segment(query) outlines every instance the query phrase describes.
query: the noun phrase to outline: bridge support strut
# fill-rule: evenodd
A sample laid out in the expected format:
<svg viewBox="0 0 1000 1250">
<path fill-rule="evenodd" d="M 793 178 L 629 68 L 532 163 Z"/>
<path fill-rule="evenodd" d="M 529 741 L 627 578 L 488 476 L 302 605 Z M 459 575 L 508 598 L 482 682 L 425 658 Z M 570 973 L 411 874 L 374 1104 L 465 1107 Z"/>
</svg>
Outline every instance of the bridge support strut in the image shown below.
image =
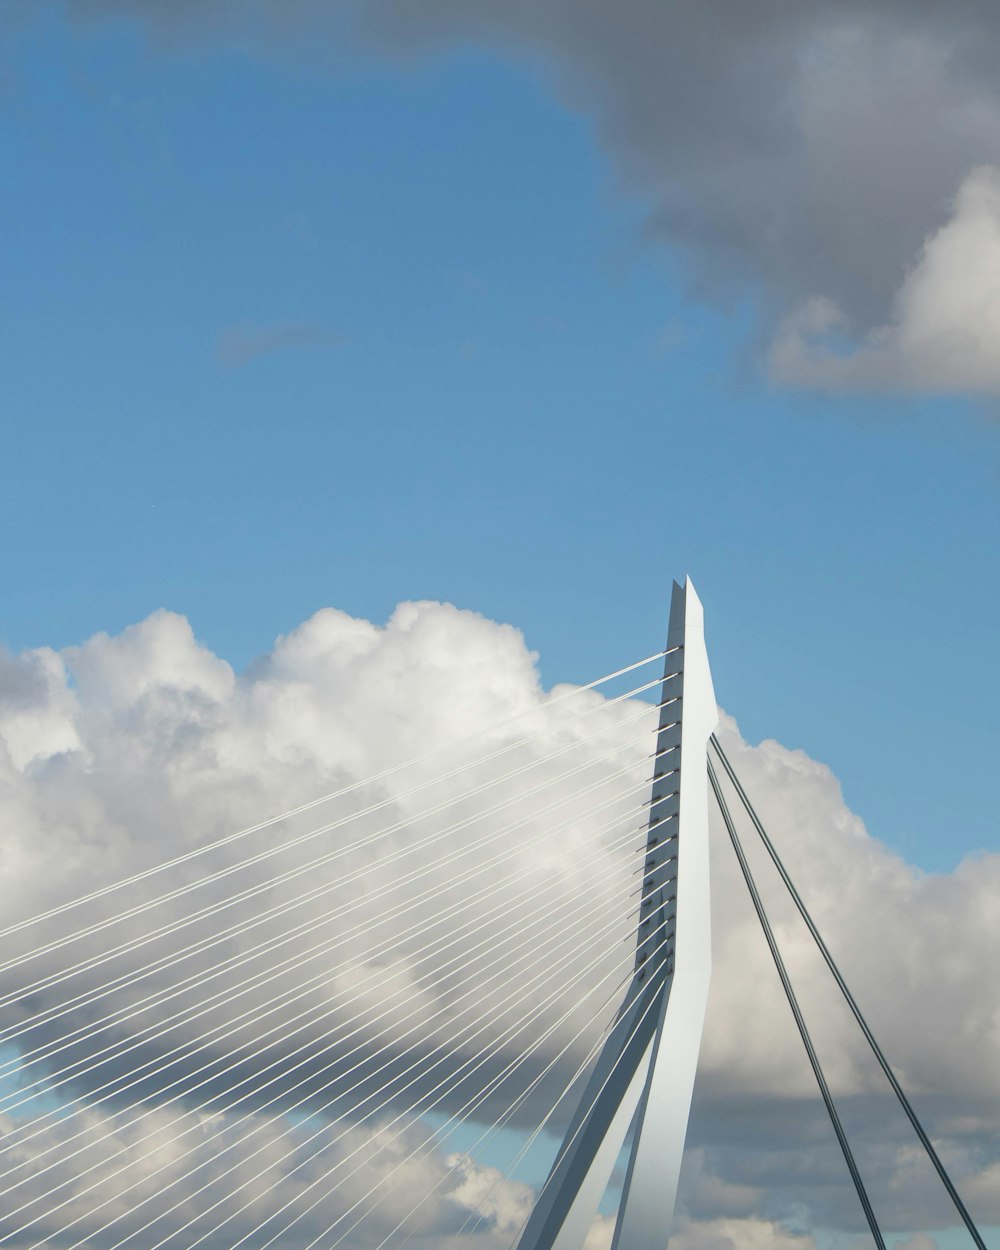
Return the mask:
<svg viewBox="0 0 1000 1250">
<path fill-rule="evenodd" d="M 634 1124 L 631 1151 L 611 1250 L 665 1250 L 669 1238 L 709 986 L 711 957 L 708 829 L 707 742 L 717 723 L 715 698 L 704 639 L 702 606 L 689 579 L 673 586 L 658 730 L 634 977 L 594 1068 L 556 1159 L 519 1242 L 518 1250 L 581 1250 L 630 1126 Z"/>
</svg>

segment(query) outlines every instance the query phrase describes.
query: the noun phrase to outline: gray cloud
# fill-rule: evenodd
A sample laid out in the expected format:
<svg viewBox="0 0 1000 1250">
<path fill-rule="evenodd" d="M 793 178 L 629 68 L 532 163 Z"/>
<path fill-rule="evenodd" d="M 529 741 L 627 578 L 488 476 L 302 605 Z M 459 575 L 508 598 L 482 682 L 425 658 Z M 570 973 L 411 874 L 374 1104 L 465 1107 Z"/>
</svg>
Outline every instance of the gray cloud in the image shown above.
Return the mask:
<svg viewBox="0 0 1000 1250">
<path fill-rule="evenodd" d="M 829 300 L 808 300 L 783 322 L 772 346 L 770 360 L 773 374 L 782 381 L 827 389 L 848 388 L 884 389 L 899 386 L 913 389 L 970 391 L 984 394 L 1000 391 L 1000 186 L 1000 168 L 983 167 L 973 170 L 961 185 L 950 220 L 926 240 L 919 257 L 894 298 L 891 321 L 868 331 L 861 342 L 845 349 L 844 340 L 853 328 L 841 309 Z"/>
<path fill-rule="evenodd" d="M 243 366 L 260 357 L 295 348 L 328 349 L 340 347 L 344 342 L 344 335 L 313 324 L 281 322 L 269 325 L 244 325 L 231 327 L 220 334 L 216 346 L 216 356 L 219 363 L 229 367 Z"/>
<path fill-rule="evenodd" d="M 720 1 L 668 6 L 645 0 L 489 4 L 434 0 L 415 6 L 400 0 L 377 0 L 363 7 L 370 31 L 396 45 L 460 35 L 529 52 L 541 49 L 556 69 L 565 98 L 597 116 L 601 135 L 627 185 L 649 200 L 648 234 L 680 250 L 696 293 L 722 299 L 752 283 L 762 287 L 773 317 L 823 306 L 848 332 L 838 360 L 799 350 L 790 368 L 787 330 L 779 340 L 773 375 L 785 384 L 993 392 L 1000 382 L 989 362 L 1000 354 L 995 310 L 1000 306 L 1000 256 L 985 255 L 977 272 L 939 273 L 930 295 L 959 290 L 946 325 L 931 324 L 915 346 L 907 311 L 923 246 L 946 224 L 956 195 L 975 168 L 1000 164 L 1000 100 L 994 70 L 1000 25 L 997 9 L 973 2 L 949 6 L 831 2 L 794 5 L 771 2 L 738 9 Z M 899 331 L 878 331 L 903 304 Z M 990 306 L 985 330 L 980 310 L 985 289 Z M 878 360 L 870 360 L 872 334 L 878 343 Z"/>
<path fill-rule="evenodd" d="M 457 1249 L 460 1229 L 489 1196 L 489 1208 L 475 1245 L 483 1250 L 507 1245 L 531 1198 L 527 1186 L 505 1183 L 497 1170 L 481 1167 L 466 1157 L 435 1150 L 422 1129 L 412 1126 L 391 1141 L 383 1129 L 319 1130 L 318 1137 L 306 1127 L 263 1116 L 238 1127 L 218 1118 L 204 1120 L 191 1150 L 181 1118 L 157 1111 L 139 1133 L 123 1117 L 95 1112 L 86 1114 L 93 1135 L 84 1165 L 68 1157 L 77 1120 L 58 1122 L 21 1154 L 17 1180 L 25 1180 L 8 1205 L 23 1210 L 0 1221 L 5 1237 L 16 1231 L 19 1245 L 42 1239 L 47 1246 L 83 1246 L 150 1245 L 180 1236 L 189 1244 L 263 1246 L 287 1224 L 279 1244 L 299 1250 L 318 1238 L 325 1245 L 342 1236 L 348 1250 L 376 1244 L 419 1206 L 411 1225 L 418 1246 L 430 1235 Z M 129 1157 L 128 1174 L 117 1176 L 121 1150 Z M 0 1144 L 14 1126 L 0 1119 Z M 45 1173 L 37 1171 L 54 1157 L 59 1163 Z M 353 1227 L 363 1211 L 364 1229 Z"/>
<path fill-rule="evenodd" d="M 976 168 L 1000 166 L 1000 98 L 994 69 L 1000 49 L 1000 9 L 979 0 L 961 0 L 946 7 L 891 0 L 874 7 L 859 0 L 810 0 L 793 6 L 773 0 L 742 7 L 716 0 L 668 6 L 651 0 L 513 0 L 500 6 L 483 0 L 360 0 L 332 9 L 313 0 L 193 0 L 181 5 L 160 0 L 74 0 L 69 11 L 91 19 L 110 12 L 144 16 L 162 39 L 218 37 L 306 56 L 341 56 L 349 35 L 394 56 L 470 40 L 546 66 L 565 101 L 591 115 L 625 187 L 648 201 L 647 236 L 671 246 L 686 263 L 692 290 L 703 298 L 726 301 L 749 290 L 762 295 L 766 330 L 783 321 L 771 359 L 776 380 L 795 385 L 887 387 L 949 391 L 997 391 L 1000 381 L 980 364 L 983 353 L 1000 354 L 992 320 L 986 348 L 976 350 L 975 289 L 930 349 L 944 363 L 924 368 L 918 351 L 897 350 L 891 341 L 873 363 L 871 336 L 883 341 L 910 288 L 909 272 L 920 267 L 923 245 L 947 224 L 959 191 Z M 792 335 L 829 329 L 832 320 L 844 328 L 839 361 L 803 349 Z M 1000 262 L 991 255 L 984 280 L 996 308 Z"/>
</svg>

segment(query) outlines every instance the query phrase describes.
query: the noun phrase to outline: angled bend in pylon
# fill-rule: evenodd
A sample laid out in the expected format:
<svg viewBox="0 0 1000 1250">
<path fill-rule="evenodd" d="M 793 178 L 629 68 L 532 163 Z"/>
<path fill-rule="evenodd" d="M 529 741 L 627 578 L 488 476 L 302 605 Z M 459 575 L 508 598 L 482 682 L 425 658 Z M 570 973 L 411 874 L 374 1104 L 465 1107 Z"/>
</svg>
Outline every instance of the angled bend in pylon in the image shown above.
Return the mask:
<svg viewBox="0 0 1000 1250">
<path fill-rule="evenodd" d="M 589 1079 L 555 1161 L 521 1237 L 517 1250 L 580 1250 L 630 1126 L 636 1123 L 612 1250 L 664 1250 L 668 1243 L 708 991 L 711 963 L 706 748 L 718 717 L 704 640 L 702 607 L 689 578 L 683 587 L 674 582 L 660 710 L 635 968 L 631 985 Z"/>
</svg>

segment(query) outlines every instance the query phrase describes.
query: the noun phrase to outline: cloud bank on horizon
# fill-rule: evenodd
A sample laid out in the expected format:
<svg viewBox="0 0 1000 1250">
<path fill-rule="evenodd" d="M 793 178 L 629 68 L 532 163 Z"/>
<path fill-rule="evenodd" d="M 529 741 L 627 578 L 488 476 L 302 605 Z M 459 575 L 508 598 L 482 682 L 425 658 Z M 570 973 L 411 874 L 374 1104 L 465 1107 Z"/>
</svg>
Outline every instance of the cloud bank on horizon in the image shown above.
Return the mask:
<svg viewBox="0 0 1000 1250">
<path fill-rule="evenodd" d="M 259 832 L 210 860 L 214 868 L 264 853 L 248 873 L 212 886 L 212 903 L 249 884 L 256 892 L 246 906 L 124 956 L 115 975 L 213 938 L 236 917 L 263 923 L 189 956 L 184 972 L 205 978 L 264 939 L 273 944 L 237 1002 L 211 1001 L 201 980 L 170 1006 L 180 1013 L 166 1040 L 182 1048 L 215 1037 L 197 1057 L 214 1065 L 196 1097 L 194 1060 L 156 1075 L 167 1043 L 150 1035 L 137 990 L 125 981 L 101 1000 L 120 1052 L 67 1087 L 80 1103 L 104 1206 L 90 1215 L 85 1179 L 69 1164 L 24 1187 L 64 1185 L 59 1220 L 38 1230 L 52 1244 L 111 1245 L 100 1221 L 119 1216 L 113 1235 L 137 1242 L 143 1221 L 157 1216 L 159 1236 L 193 1218 L 197 1231 L 228 1221 L 206 1244 L 232 1244 L 234 1228 L 249 1237 L 272 1201 L 300 1218 L 283 1244 L 305 1246 L 393 1167 L 398 1182 L 367 1224 L 346 1245 L 376 1244 L 428 1192 L 415 1245 L 506 1247 L 530 1203 L 530 1190 L 444 1142 L 421 1147 L 421 1123 L 390 1128 L 403 1094 L 336 1121 L 328 1090 L 360 1056 L 436 1055 L 458 1026 L 478 1027 L 435 1072 L 453 1075 L 488 1042 L 499 1066 L 537 1042 L 525 1078 L 553 1066 L 513 1123 L 536 1123 L 597 1035 L 602 1018 L 548 996 L 542 979 L 556 956 L 534 927 L 568 898 L 580 901 L 560 917 L 560 979 L 614 980 L 635 855 L 620 835 L 641 820 L 653 710 L 591 691 L 543 690 L 519 631 L 441 603 L 403 603 L 383 628 L 327 608 L 299 626 L 241 676 L 196 640 L 186 619 L 163 611 L 113 637 L 98 635 L 78 647 L 4 656 L 0 668 L 0 801 L 9 923 L 213 840 L 225 833 L 485 730 L 479 740 L 364 786 L 353 801 L 383 806 L 322 841 L 293 841 L 316 823 L 311 814 Z M 771 740 L 752 747 L 725 716 L 721 730 L 728 751 L 905 1084 L 928 1119 L 963 1193 L 982 1225 L 1000 1224 L 1000 990 L 994 972 L 1000 954 L 1000 855 L 974 856 L 946 876 L 925 876 L 868 834 L 826 767 Z M 715 972 L 684 1182 L 681 1250 L 816 1250 L 820 1229 L 861 1230 L 855 1204 L 737 871 L 715 830 Z M 935 1231 L 954 1223 L 791 911 L 774 906 L 775 924 L 886 1227 Z M 459 952 L 477 975 L 458 985 L 438 949 L 425 956 L 425 935 L 449 936 L 458 904 L 486 882 L 491 906 L 476 905 L 476 948 Z M 26 1143 L 21 1110 L 3 1117 L 24 1180 L 80 1121 L 50 1120 Z M 57 983 L 35 995 L 35 1012 L 70 1008 L 30 1038 L 54 1046 L 88 1021 Z M 295 1080 L 273 1086 L 276 1104 L 233 1099 L 263 1073 L 262 1042 L 269 1063 L 285 1063 L 303 1045 Z M 158 906 L 155 924 L 181 920 L 206 901 L 201 892 Z M 17 1024 L 19 1007 L 2 1002 L 26 974 L 0 968 L 0 1025 Z M 39 945 L 65 937 L 69 918 L 56 916 L 22 940 Z M 509 747 L 529 727 L 540 734 L 498 762 L 471 767 L 483 750 Z M 74 941 L 72 959 L 84 963 L 106 949 L 99 934 Z M 115 926 L 116 940 L 147 937 L 152 921 L 141 916 Z M 325 1168 L 351 1156 L 342 1188 L 324 1197 Z M 31 962 L 32 977 L 60 971 L 65 947 Z M 490 786 L 491 815 L 469 791 L 467 768 Z M 109 1041 L 101 1034 L 77 1051 L 84 1068 Z M 497 969 L 520 969 L 514 994 L 501 995 Z M 130 907 L 163 889 L 155 878 L 129 892 Z M 528 1006 L 537 1014 L 528 1033 L 505 1033 Z M 107 978 L 98 967 L 72 983 L 76 993 Z M 329 1040 L 361 1018 L 351 1049 Z M 471 1116 L 481 1126 L 499 1112 L 494 1098 Z M 474 1231 L 467 1219 L 488 1196 L 489 1215 Z M 604 1220 L 594 1227 L 590 1250 L 609 1244 Z M 124 1084 L 146 1062 L 149 1072 L 125 1098 Z M 461 1089 L 436 1109 L 453 1113 L 469 1091 Z M 526 933 L 540 963 L 524 970 Z M 376 844 L 364 840 L 390 822 L 395 832 Z M 129 1101 L 138 1096 L 145 1118 L 136 1126 Z M 81 1219 L 68 1240 L 58 1221 Z M 361 1092 L 385 1088 L 376 1071 Z M 442 758 L 460 771 L 442 780 Z M 321 820 L 353 812 L 335 805 Z M 152 985 L 173 985 L 165 969 Z"/>
<path fill-rule="evenodd" d="M 470 41 L 548 66 L 571 105 L 591 115 L 625 185 L 648 204 L 646 234 L 676 249 L 697 296 L 724 302 L 751 293 L 762 309 L 770 375 L 779 383 L 809 388 L 995 394 L 1000 390 L 1000 99 L 994 68 L 1000 48 L 1000 16 L 994 6 L 963 0 L 944 8 L 889 0 L 875 7 L 857 0 L 813 0 L 793 6 L 770 0 L 737 9 L 718 0 L 667 6 L 652 0 L 516 0 L 500 5 L 479 0 L 357 0 L 332 12 L 311 0 L 206 0 L 181 6 L 160 0 L 76 0 L 69 11 L 90 18 L 111 13 L 146 14 L 159 30 L 267 46 L 308 38 L 313 55 L 324 40 L 332 54 L 356 36 L 393 55 Z"/>
</svg>

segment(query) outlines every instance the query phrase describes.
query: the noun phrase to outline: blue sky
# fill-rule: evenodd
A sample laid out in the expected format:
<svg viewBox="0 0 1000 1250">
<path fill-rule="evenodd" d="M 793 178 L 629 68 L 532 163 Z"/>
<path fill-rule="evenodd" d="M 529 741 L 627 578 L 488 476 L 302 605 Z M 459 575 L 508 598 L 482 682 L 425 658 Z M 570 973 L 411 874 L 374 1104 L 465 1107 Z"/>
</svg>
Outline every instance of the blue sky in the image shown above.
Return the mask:
<svg viewBox="0 0 1000 1250">
<path fill-rule="evenodd" d="M 1000 18 L 958 0 L 944 19 L 899 0 L 759 4 L 736 11 L 718 0 L 666 7 L 653 0 L 343 0 L 7 0 L 0 12 L 0 396 L 4 441 L 1 643 L 16 651 L 116 633 L 163 607 L 185 614 L 204 643 L 241 670 L 325 604 L 382 623 L 401 599 L 443 599 L 522 628 L 546 682 L 587 681 L 660 647 L 672 579 L 690 573 L 704 602 L 717 695 L 751 742 L 772 738 L 828 763 L 871 832 L 931 874 L 1000 845 L 992 783 L 998 749 L 1000 484 Z M 989 989 L 932 939 L 957 917 L 984 967 L 993 930 L 988 870 L 912 884 L 869 847 L 852 870 L 887 901 L 840 922 L 860 946 L 901 943 L 924 977 L 928 945 L 944 973 L 920 1003 L 924 1052 L 952 1027 L 988 1054 Z M 797 778 L 783 751 L 762 749 L 759 777 L 791 777 L 814 866 L 852 832 L 815 774 Z M 955 1135 L 984 1210 L 991 1178 L 986 1103 Z M 149 636 L 180 647 L 175 620 L 161 617 L 112 647 L 125 673 Z M 921 1081 L 906 1015 L 896 1012 L 894 1050 Z M 990 1064 L 971 1063 L 967 1088 L 992 1090 Z M 137 693 L 105 751 L 122 750 Z M 916 903 L 909 937 L 899 923 L 901 891 Z M 934 1235 L 943 1250 L 967 1243 L 949 1231 Z M 137 784 L 143 802 L 157 803 L 156 784 Z"/>
<path fill-rule="evenodd" d="M 568 105 L 542 62 L 479 42 L 400 59 L 343 50 L 338 63 L 262 51 L 238 39 L 162 41 L 131 21 L 69 24 L 58 9 L 43 6 L 9 39 L 3 108 L 2 405 L 5 442 L 2 640 L 11 648 L 72 644 L 99 630 L 114 632 L 163 605 L 188 615 L 200 637 L 240 668 L 322 604 L 382 621 L 401 598 L 441 598 L 518 625 L 539 652 L 545 680 L 586 680 L 659 646 L 672 577 L 690 572 L 705 603 L 717 693 L 749 738 L 774 737 L 830 764 L 870 829 L 929 870 L 949 868 L 965 853 L 1000 847 L 991 784 L 997 748 L 1000 436 L 993 400 L 882 390 L 820 393 L 779 385 L 762 364 L 769 289 L 749 279 L 721 295 L 700 287 L 682 243 L 649 238 L 650 195 L 622 175 L 587 108 Z"/>
</svg>

